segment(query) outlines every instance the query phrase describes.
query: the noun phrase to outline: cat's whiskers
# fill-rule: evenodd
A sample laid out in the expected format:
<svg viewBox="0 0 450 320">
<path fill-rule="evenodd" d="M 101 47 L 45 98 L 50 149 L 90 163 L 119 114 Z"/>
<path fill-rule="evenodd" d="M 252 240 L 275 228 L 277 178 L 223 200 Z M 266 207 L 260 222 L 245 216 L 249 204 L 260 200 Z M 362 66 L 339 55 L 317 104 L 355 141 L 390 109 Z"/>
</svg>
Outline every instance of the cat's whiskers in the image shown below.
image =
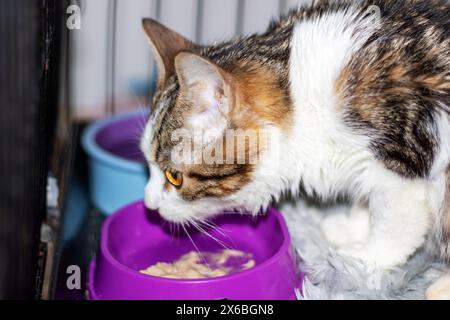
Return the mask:
<svg viewBox="0 0 450 320">
<path fill-rule="evenodd" d="M 232 232 L 231 231 L 226 229 L 221 228 L 211 221 L 205 220 L 199 220 L 198 223 L 202 224 L 207 227 L 214 231 L 217 231 L 219 234 L 228 239 L 231 244 L 232 247 L 236 248 L 237 246 L 233 239 L 228 233 Z"/>
<path fill-rule="evenodd" d="M 189 221 L 191 222 L 191 223 L 198 231 L 207 236 L 215 241 L 226 250 L 232 249 L 232 247 L 227 245 L 225 242 L 220 240 L 209 233 L 204 229 L 196 222 L 193 219 Z"/>
<path fill-rule="evenodd" d="M 171 237 L 171 241 L 174 241 L 174 230 L 173 223 L 169 222 L 169 229 Z"/>
<path fill-rule="evenodd" d="M 178 225 L 180 225 L 184 231 L 191 242 L 206 266 L 211 269 L 209 265 L 207 260 L 204 255 L 199 249 L 197 245 L 195 243 L 193 239 L 189 233 L 185 225 L 186 223 L 189 224 L 189 222 L 182 222 Z"/>
<path fill-rule="evenodd" d="M 220 214 L 221 215 L 239 215 L 243 216 L 256 217 L 265 216 L 265 213 L 263 213 L 259 212 L 250 214 L 249 212 L 243 209 L 242 210 L 236 209 L 236 211 L 225 211 Z"/>
<path fill-rule="evenodd" d="M 142 112 L 139 116 L 138 121 L 139 119 L 139 135 L 142 133 L 145 128 L 146 124 L 147 124 L 146 113 L 147 112 L 143 111 Z M 142 99 L 140 99 L 138 95 L 134 89 L 130 86 L 129 88 L 129 92 L 131 92 L 132 96 L 135 101 L 136 105 L 141 106 L 142 104 Z"/>
<path fill-rule="evenodd" d="M 176 235 L 179 239 L 181 233 L 180 224 L 175 224 L 176 226 Z"/>
<path fill-rule="evenodd" d="M 221 228 L 215 224 L 211 221 L 205 220 L 200 220 L 200 218 L 197 222 L 205 226 L 217 231 L 220 235 L 225 236 L 227 236 L 230 237 L 225 233 L 228 232 L 230 231 L 222 228 Z"/>
<path fill-rule="evenodd" d="M 137 142 L 139 142 L 147 124 L 148 119 L 147 118 L 148 112 L 147 114 L 146 110 L 140 110 L 142 111 L 138 113 L 137 118 L 138 122 L 138 126 L 135 134 L 135 138 Z M 129 87 L 129 92 L 131 92 L 132 96 L 135 101 L 136 105 L 141 106 L 142 102 L 138 95 L 132 87 Z"/>
</svg>

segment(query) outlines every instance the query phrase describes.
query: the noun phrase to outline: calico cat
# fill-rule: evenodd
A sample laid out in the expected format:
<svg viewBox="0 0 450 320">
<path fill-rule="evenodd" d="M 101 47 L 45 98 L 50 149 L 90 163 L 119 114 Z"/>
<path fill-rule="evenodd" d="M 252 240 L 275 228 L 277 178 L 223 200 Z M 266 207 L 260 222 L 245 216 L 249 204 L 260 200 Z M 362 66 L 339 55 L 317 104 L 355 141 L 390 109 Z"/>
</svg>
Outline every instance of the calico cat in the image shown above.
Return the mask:
<svg viewBox="0 0 450 320">
<path fill-rule="evenodd" d="M 450 258 L 450 4 L 443 0 L 371 0 L 363 1 L 317 1 L 293 11 L 271 24 L 266 32 L 205 46 L 196 44 L 151 19 L 144 19 L 143 25 L 159 65 L 159 78 L 150 119 L 141 140 L 141 147 L 150 165 L 151 178 L 145 191 L 146 206 L 159 211 L 166 220 L 178 222 L 208 218 L 210 214 L 232 209 L 258 213 L 286 192 L 298 196 L 300 189 L 325 201 L 346 195 L 358 206 L 366 204 L 370 219 L 361 219 L 367 226 L 351 224 L 354 229 L 367 228 L 368 234 L 361 235 L 358 243 L 342 245 L 341 253 L 384 268 L 400 265 L 430 238 L 439 239 L 442 258 Z M 202 149 L 214 143 L 221 145 L 227 129 L 267 131 L 279 138 L 279 147 L 274 149 L 258 144 L 258 161 L 254 163 L 183 163 L 173 161 L 171 154 L 179 141 L 172 136 L 181 129 L 190 132 L 198 129 L 207 136 L 198 143 Z M 340 241 L 338 234 L 345 234 L 344 224 L 331 222 L 323 229 L 331 240 Z M 248 142 L 240 150 L 232 149 L 232 153 L 241 152 L 248 155 Z"/>
</svg>

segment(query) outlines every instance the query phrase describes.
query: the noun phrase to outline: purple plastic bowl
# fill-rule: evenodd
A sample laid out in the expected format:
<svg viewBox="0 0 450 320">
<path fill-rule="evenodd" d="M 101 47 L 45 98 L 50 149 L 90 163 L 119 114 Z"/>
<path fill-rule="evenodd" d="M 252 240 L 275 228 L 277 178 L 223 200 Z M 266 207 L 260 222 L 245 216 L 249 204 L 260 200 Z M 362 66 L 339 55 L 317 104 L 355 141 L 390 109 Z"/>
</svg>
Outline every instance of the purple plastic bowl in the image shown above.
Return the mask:
<svg viewBox="0 0 450 320">
<path fill-rule="evenodd" d="M 208 234 L 218 239 L 231 248 L 253 253 L 257 265 L 250 269 L 226 276 L 206 279 L 169 279 L 142 274 L 138 272 L 158 262 L 173 262 L 184 254 L 196 249 L 189 238 L 182 231 L 178 233 L 155 212 L 147 210 L 142 202 L 137 202 L 122 209 L 107 219 L 102 227 L 100 251 L 96 259 L 92 260 L 89 273 L 89 299 L 96 300 L 213 300 L 219 299 L 242 300 L 248 299 L 261 300 L 291 300 L 296 298 L 300 292 L 303 276 L 299 268 L 297 256 L 291 245 L 290 237 L 283 217 L 276 209 L 270 209 L 267 214 L 256 219 L 248 215 L 226 214 L 218 217 L 213 221 L 221 230 L 209 230 Z M 189 229 L 190 236 L 200 251 L 207 252 L 216 252 L 224 249 L 219 243 L 206 235 Z"/>
</svg>

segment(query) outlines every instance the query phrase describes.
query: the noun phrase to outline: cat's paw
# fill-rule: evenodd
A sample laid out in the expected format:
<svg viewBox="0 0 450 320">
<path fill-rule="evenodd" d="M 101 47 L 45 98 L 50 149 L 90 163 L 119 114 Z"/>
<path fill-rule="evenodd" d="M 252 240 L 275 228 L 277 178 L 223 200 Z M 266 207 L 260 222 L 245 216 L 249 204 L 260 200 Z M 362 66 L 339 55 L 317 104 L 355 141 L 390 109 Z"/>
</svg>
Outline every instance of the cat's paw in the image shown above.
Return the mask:
<svg viewBox="0 0 450 320">
<path fill-rule="evenodd" d="M 407 260 L 408 256 L 398 253 L 395 249 L 391 250 L 382 250 L 382 247 L 359 244 L 341 247 L 338 251 L 340 255 L 348 257 L 352 259 L 360 261 L 366 265 L 370 269 L 379 269 L 388 270 L 404 264 Z"/>
<path fill-rule="evenodd" d="M 340 247 L 347 246 L 352 244 L 363 243 L 367 240 L 369 233 L 370 225 L 368 209 L 354 205 L 349 215 L 345 214 L 337 214 L 324 218 L 321 224 L 321 230 L 325 237 L 330 243 L 339 248 Z"/>
<path fill-rule="evenodd" d="M 321 230 L 327 241 L 336 247 L 341 247 L 350 244 L 354 242 L 354 236 L 351 231 L 348 227 L 348 217 L 340 214 L 327 217 L 321 222 Z"/>
<path fill-rule="evenodd" d="M 426 299 L 429 300 L 450 300 L 450 274 L 447 274 L 447 275 L 439 279 L 435 282 L 427 289 L 426 294 Z"/>
</svg>

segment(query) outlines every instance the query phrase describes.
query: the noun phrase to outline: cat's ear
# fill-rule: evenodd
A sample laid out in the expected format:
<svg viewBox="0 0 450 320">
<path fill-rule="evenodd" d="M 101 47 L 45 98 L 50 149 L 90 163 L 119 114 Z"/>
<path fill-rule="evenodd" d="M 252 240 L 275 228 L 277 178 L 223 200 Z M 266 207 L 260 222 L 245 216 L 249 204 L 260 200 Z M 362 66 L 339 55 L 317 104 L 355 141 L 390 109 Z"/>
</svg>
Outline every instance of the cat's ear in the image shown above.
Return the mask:
<svg viewBox="0 0 450 320">
<path fill-rule="evenodd" d="M 184 52 L 177 55 L 175 59 L 175 66 L 180 85 L 182 95 L 190 105 L 191 116 L 188 122 L 194 127 L 200 129 L 214 131 L 218 134 L 226 127 L 231 107 L 232 81 L 232 76 L 215 64 L 193 53 Z"/>
<path fill-rule="evenodd" d="M 174 61 L 177 54 L 183 51 L 194 51 L 199 47 L 178 33 L 170 29 L 153 19 L 146 18 L 142 20 L 143 27 L 152 48 L 155 54 L 158 66 L 159 76 L 159 83 L 162 84 L 173 74 L 175 70 Z"/>
</svg>

